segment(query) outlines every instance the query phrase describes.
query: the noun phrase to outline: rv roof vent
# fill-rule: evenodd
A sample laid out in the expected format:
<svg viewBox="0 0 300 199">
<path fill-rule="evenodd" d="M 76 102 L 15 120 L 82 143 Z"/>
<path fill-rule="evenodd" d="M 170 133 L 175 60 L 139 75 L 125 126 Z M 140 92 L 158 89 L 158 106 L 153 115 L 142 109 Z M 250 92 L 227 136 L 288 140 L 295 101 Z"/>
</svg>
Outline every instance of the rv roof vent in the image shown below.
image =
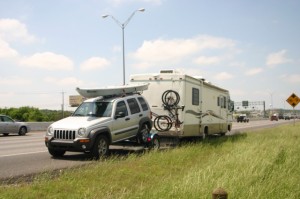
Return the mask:
<svg viewBox="0 0 300 199">
<path fill-rule="evenodd" d="M 205 81 L 205 78 L 201 76 L 193 76 L 194 78 L 202 81 Z"/>
<path fill-rule="evenodd" d="M 175 70 L 174 70 L 161 70 L 160 73 L 167 74 L 174 74 L 179 72 Z"/>
</svg>

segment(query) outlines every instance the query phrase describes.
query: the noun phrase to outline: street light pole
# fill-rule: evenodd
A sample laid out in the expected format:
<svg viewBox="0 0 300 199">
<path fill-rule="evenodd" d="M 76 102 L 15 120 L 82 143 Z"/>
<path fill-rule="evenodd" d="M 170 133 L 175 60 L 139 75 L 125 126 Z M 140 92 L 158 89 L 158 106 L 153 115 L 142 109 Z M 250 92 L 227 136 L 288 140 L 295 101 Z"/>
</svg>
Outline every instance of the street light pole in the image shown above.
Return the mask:
<svg viewBox="0 0 300 199">
<path fill-rule="evenodd" d="M 123 56 L 123 85 L 125 85 L 125 47 L 124 30 L 127 25 L 136 12 L 144 12 L 145 10 L 144 8 L 140 8 L 140 9 L 134 11 L 124 23 L 122 23 L 113 16 L 111 15 L 102 15 L 102 18 L 111 17 L 116 23 L 116 24 L 120 26 L 122 30 L 122 40 Z"/>
</svg>

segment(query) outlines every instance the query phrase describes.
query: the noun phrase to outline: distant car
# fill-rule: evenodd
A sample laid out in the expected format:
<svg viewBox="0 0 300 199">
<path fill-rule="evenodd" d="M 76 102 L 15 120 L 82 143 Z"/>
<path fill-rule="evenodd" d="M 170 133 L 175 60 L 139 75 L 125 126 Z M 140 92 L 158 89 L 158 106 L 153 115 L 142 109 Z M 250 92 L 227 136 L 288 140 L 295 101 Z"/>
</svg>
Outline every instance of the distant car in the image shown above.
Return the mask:
<svg viewBox="0 0 300 199">
<path fill-rule="evenodd" d="M 273 114 L 270 119 L 272 121 L 278 121 L 278 116 L 275 114 Z"/>
<path fill-rule="evenodd" d="M 281 119 L 285 119 L 285 118 L 284 114 L 279 114 L 278 118 Z"/>
<path fill-rule="evenodd" d="M 237 117 L 237 122 L 249 122 L 249 119 L 246 114 L 242 114 Z"/>
<path fill-rule="evenodd" d="M 23 122 L 19 122 L 15 121 L 8 116 L 4 115 L 0 115 L 0 134 L 2 134 L 6 136 L 10 134 L 26 135 L 26 133 L 30 131 L 30 129 L 27 124 Z"/>
<path fill-rule="evenodd" d="M 284 114 L 283 117 L 285 120 L 290 120 L 290 116 L 286 114 Z"/>
</svg>

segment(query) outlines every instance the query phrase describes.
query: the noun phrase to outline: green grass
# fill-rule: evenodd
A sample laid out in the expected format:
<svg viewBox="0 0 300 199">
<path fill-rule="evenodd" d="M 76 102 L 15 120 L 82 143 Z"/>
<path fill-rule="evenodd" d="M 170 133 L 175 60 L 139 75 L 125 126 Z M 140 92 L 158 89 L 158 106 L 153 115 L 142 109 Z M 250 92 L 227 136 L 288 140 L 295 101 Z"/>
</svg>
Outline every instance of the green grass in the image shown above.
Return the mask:
<svg viewBox="0 0 300 199">
<path fill-rule="evenodd" d="M 185 145 L 170 150 L 141 154 L 131 154 L 127 156 L 112 157 L 106 160 L 96 161 L 89 165 L 63 171 L 58 175 L 54 177 L 49 173 L 45 173 L 38 176 L 30 183 L 21 183 L 10 185 L 0 185 L 0 198 L 106 198 L 110 199 L 125 198 L 135 199 L 140 198 L 146 199 L 161 198 L 185 198 L 189 199 L 212 198 L 212 192 L 215 188 L 222 187 L 228 192 L 228 198 L 237 199 L 257 198 L 262 199 L 296 199 L 300 198 L 300 124 L 296 122 L 296 126 L 290 125 L 249 133 L 223 137 Z"/>
</svg>

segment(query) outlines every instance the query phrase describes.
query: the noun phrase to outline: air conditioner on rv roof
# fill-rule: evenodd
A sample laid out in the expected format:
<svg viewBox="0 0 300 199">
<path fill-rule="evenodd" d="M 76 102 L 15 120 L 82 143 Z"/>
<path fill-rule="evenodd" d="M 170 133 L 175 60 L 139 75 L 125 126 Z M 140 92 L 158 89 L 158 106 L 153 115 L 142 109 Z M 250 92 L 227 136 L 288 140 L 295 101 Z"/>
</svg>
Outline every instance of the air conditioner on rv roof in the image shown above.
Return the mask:
<svg viewBox="0 0 300 199">
<path fill-rule="evenodd" d="M 160 70 L 160 73 L 163 74 L 178 74 L 181 72 L 177 70 L 171 70 L 173 69 L 169 70 Z"/>
</svg>

